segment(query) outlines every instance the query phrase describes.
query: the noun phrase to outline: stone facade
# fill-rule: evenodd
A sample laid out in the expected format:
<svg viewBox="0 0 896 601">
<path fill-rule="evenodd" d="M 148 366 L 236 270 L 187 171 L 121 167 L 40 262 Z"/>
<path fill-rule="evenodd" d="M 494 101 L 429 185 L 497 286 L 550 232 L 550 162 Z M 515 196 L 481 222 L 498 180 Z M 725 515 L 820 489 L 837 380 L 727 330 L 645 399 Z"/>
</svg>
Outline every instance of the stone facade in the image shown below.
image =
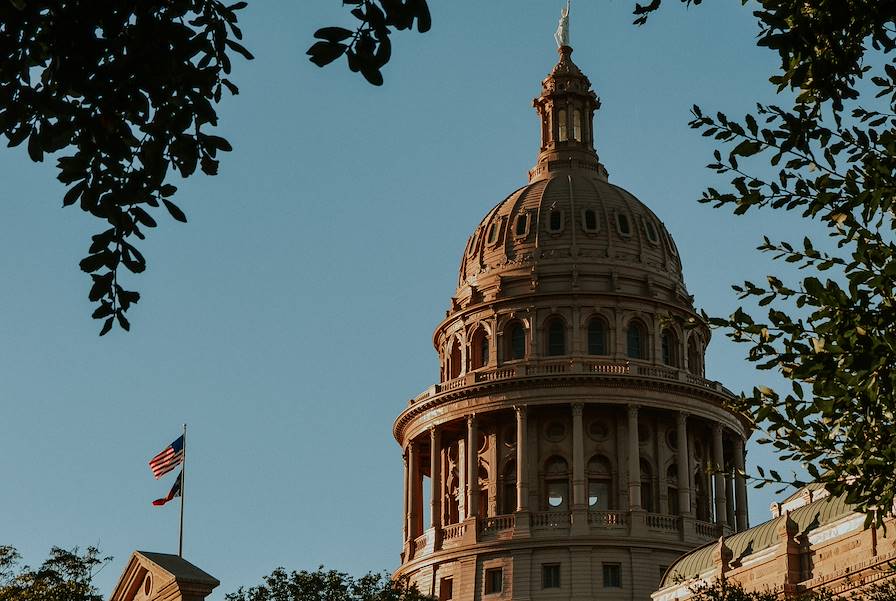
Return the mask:
<svg viewBox="0 0 896 601">
<path fill-rule="evenodd" d="M 818 486 L 809 486 L 781 504 L 772 505 L 772 520 L 687 554 L 669 568 L 658 591 L 653 594 L 652 601 L 677 601 L 690 598 L 694 587 L 722 577 L 741 584 L 749 591 L 775 591 L 783 598 L 793 598 L 805 593 L 827 590 L 841 599 L 861 594 L 866 587 L 894 577 L 892 565 L 896 558 L 896 521 L 891 517 L 884 521 L 884 528 L 864 528 L 865 516 L 854 511 L 844 499 L 831 497 Z"/>
<path fill-rule="evenodd" d="M 528 183 L 491 209 L 469 238 L 461 262 L 457 290 L 432 339 L 440 361 L 441 380 L 410 401 L 392 429 L 405 461 L 404 544 L 396 577 L 406 577 L 439 599 L 622 599 L 647 601 L 665 571 L 682 553 L 748 526 L 745 480 L 708 473 L 717 468 L 742 468 L 750 420 L 723 407 L 732 394 L 717 382 L 704 378 L 704 351 L 711 335 L 686 290 L 675 242 L 657 216 L 627 191 L 612 184 L 593 147 L 593 114 L 601 105 L 589 82 L 571 59 L 572 49 L 566 46 L 534 103 L 542 125 L 540 151 Z"/>
<path fill-rule="evenodd" d="M 203 601 L 220 584 L 218 580 L 177 555 L 139 551 L 134 551 L 108 601 Z"/>
</svg>

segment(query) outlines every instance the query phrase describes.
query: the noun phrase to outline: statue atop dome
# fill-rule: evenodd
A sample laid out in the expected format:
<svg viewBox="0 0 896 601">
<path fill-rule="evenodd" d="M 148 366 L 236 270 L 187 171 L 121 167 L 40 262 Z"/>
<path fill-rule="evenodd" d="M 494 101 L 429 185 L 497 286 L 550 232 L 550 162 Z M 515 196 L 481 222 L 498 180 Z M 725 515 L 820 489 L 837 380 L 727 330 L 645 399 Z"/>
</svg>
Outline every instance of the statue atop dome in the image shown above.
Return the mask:
<svg viewBox="0 0 896 601">
<path fill-rule="evenodd" d="M 561 15 L 559 20 L 558 27 L 554 35 L 555 41 L 558 47 L 558 48 L 567 47 L 570 45 L 569 32 L 569 20 L 570 0 L 567 0 L 567 4 L 561 11 Z"/>
</svg>

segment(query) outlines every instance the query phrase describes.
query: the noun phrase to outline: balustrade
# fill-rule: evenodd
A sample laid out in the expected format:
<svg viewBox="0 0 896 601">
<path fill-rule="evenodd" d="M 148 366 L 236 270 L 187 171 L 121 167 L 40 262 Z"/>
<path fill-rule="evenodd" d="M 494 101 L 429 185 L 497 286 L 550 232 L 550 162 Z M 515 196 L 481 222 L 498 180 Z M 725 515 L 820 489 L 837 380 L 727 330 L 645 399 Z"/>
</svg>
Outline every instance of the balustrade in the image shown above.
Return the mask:
<svg viewBox="0 0 896 601">
<path fill-rule="evenodd" d="M 481 531 L 484 533 L 497 532 L 499 531 L 513 529 L 515 524 L 514 516 L 512 515 L 503 515 L 488 517 L 481 520 L 480 525 Z"/>
<path fill-rule="evenodd" d="M 545 512 L 537 512 L 532 514 L 532 519 L 531 523 L 533 527 L 540 528 L 565 528 L 570 526 L 570 512 L 547 511 Z"/>
<path fill-rule="evenodd" d="M 589 524 L 600 527 L 609 528 L 624 527 L 626 524 L 626 512 L 620 511 L 589 511 L 588 516 L 588 520 Z"/>
<path fill-rule="evenodd" d="M 697 521 L 695 524 L 696 533 L 700 536 L 717 539 L 721 534 L 720 526 L 716 524 L 702 521 Z"/>
<path fill-rule="evenodd" d="M 677 516 L 651 513 L 648 513 L 646 517 L 647 526 L 650 528 L 659 530 L 677 532 L 679 528 L 679 519 Z"/>
<path fill-rule="evenodd" d="M 462 523 L 448 525 L 443 527 L 442 532 L 442 541 L 448 541 L 454 539 L 463 537 L 466 530 L 466 525 Z"/>
</svg>

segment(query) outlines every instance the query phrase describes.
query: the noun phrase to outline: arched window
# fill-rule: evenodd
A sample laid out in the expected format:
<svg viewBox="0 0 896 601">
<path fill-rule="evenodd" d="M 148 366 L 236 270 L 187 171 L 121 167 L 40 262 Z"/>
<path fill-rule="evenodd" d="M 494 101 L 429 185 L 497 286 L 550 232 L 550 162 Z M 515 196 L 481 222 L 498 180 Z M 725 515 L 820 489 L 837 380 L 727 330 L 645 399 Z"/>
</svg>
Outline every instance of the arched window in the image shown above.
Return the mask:
<svg viewBox="0 0 896 601">
<path fill-rule="evenodd" d="M 597 455 L 593 457 L 588 463 L 587 467 L 588 489 L 588 504 L 589 510 L 596 511 L 605 511 L 613 508 L 614 504 L 612 500 L 612 473 L 609 460 L 605 457 Z"/>
<path fill-rule="evenodd" d="M 678 495 L 678 483 L 677 464 L 673 463 L 668 467 L 666 476 L 668 505 L 669 509 L 668 513 L 671 515 L 679 515 L 680 511 Z"/>
<path fill-rule="evenodd" d="M 678 367 L 678 339 L 674 331 L 667 328 L 662 331 L 661 337 L 662 359 L 664 364 L 675 367 Z"/>
<path fill-rule="evenodd" d="M 593 355 L 607 355 L 606 330 L 604 322 L 600 317 L 595 317 L 588 321 L 587 334 L 587 342 L 588 354 Z"/>
<path fill-rule="evenodd" d="M 695 336 L 692 335 L 688 340 L 688 347 L 687 351 L 688 355 L 688 371 L 693 374 L 701 377 L 703 374 L 701 355 L 700 348 Z"/>
<path fill-rule="evenodd" d="M 502 514 L 510 514 L 516 512 L 517 503 L 516 480 L 516 462 L 512 459 L 506 466 L 503 474 L 502 505 Z"/>
<path fill-rule="evenodd" d="M 643 325 L 639 321 L 631 320 L 628 325 L 626 334 L 627 342 L 627 356 L 636 359 L 642 359 L 647 358 L 646 337 L 646 331 Z"/>
<path fill-rule="evenodd" d="M 448 363 L 448 379 L 453 379 L 459 377 L 461 374 L 461 351 L 459 342 L 453 338 L 449 343 L 451 348 Z"/>
<path fill-rule="evenodd" d="M 565 337 L 565 326 L 563 320 L 555 317 L 548 321 L 547 332 L 547 356 L 561 356 L 566 354 Z"/>
<path fill-rule="evenodd" d="M 557 456 L 552 456 L 545 463 L 545 474 L 544 472 L 546 502 L 547 510 L 552 511 L 564 511 L 568 510 L 569 504 L 569 479 L 568 464 L 564 458 Z"/>
<path fill-rule="evenodd" d="M 654 489 L 654 482 L 653 471 L 649 463 L 645 460 L 641 458 L 640 463 L 641 499 L 642 503 L 642 508 L 648 512 L 656 512 Z"/>
<path fill-rule="evenodd" d="M 487 366 L 489 361 L 489 339 L 484 328 L 480 327 L 473 336 L 473 341 L 471 345 L 471 355 L 472 353 L 471 369 L 478 369 Z"/>
<path fill-rule="evenodd" d="M 564 142 L 568 140 L 567 127 L 567 112 L 563 109 L 558 110 L 558 141 Z"/>
<path fill-rule="evenodd" d="M 576 109 L 573 113 L 573 140 L 581 142 L 582 140 L 582 116 L 580 110 Z"/>
<path fill-rule="evenodd" d="M 585 231 L 591 233 L 597 232 L 599 228 L 596 210 L 588 208 L 583 210 L 583 219 L 582 226 Z"/>
<path fill-rule="evenodd" d="M 629 221 L 628 216 L 622 213 L 616 213 L 617 228 L 619 233 L 624 236 L 631 236 L 631 227 Z"/>
<path fill-rule="evenodd" d="M 508 327 L 505 334 L 507 338 L 507 356 L 510 360 L 523 359 L 526 354 L 526 348 L 525 331 L 522 324 L 518 321 L 514 321 Z"/>
</svg>

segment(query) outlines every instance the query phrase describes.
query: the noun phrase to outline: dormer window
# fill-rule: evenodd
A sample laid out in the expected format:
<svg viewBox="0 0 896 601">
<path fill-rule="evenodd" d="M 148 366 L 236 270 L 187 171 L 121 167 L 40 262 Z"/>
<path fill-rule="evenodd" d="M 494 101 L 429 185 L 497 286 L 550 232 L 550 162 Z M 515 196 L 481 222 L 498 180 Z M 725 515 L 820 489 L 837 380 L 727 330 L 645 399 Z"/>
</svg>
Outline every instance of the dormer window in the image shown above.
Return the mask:
<svg viewBox="0 0 896 601">
<path fill-rule="evenodd" d="M 584 209 L 582 213 L 582 226 L 584 231 L 590 233 L 596 233 L 599 229 L 596 211 L 593 209 Z"/>
<path fill-rule="evenodd" d="M 558 141 L 564 142 L 568 140 L 567 119 L 567 115 L 566 110 L 560 109 L 558 112 Z"/>
<path fill-rule="evenodd" d="M 563 226 L 563 211 L 557 209 L 553 209 L 549 212 L 548 227 L 548 231 L 552 233 L 558 233 L 562 230 Z"/>
<path fill-rule="evenodd" d="M 575 141 L 582 142 L 582 118 L 581 111 L 577 109 L 573 113 L 573 138 Z"/>
<path fill-rule="evenodd" d="M 631 235 L 631 228 L 628 216 L 622 213 L 616 213 L 616 219 L 617 229 L 620 235 L 627 237 Z"/>
<path fill-rule="evenodd" d="M 518 216 L 516 220 L 515 227 L 515 236 L 518 238 L 522 238 L 528 235 L 528 215 L 524 213 Z"/>
<path fill-rule="evenodd" d="M 491 222 L 489 227 L 487 239 L 487 243 L 490 245 L 494 244 L 497 242 L 500 225 L 498 220 Z"/>
<path fill-rule="evenodd" d="M 649 242 L 655 245 L 658 244 L 659 240 L 656 228 L 655 227 L 651 220 L 645 217 L 642 217 L 642 221 L 644 225 L 645 231 Z"/>
</svg>

